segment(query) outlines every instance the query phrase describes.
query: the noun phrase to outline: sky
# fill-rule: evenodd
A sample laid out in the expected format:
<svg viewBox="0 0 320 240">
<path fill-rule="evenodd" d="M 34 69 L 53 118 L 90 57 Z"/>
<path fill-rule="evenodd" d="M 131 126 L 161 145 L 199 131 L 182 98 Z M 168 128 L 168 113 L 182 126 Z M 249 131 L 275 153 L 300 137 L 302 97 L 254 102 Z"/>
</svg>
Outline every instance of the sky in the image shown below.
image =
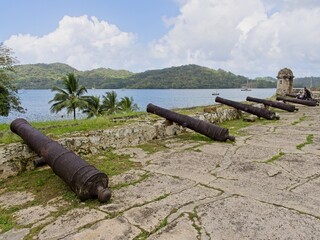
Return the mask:
<svg viewBox="0 0 320 240">
<path fill-rule="evenodd" d="M 271 76 L 276 77 L 279 70 L 286 67 L 291 69 L 296 77 L 320 76 L 320 0 L 315 0 L 1 0 L 0 29 L 0 42 L 12 49 L 15 57 L 19 60 L 19 64 L 50 63 L 60 62 L 65 63 L 79 70 L 90 70 L 101 67 L 119 70 L 124 69 L 136 73 L 145 71 L 189 64 L 195 64 L 213 69 L 220 69 L 251 78 Z"/>
</svg>

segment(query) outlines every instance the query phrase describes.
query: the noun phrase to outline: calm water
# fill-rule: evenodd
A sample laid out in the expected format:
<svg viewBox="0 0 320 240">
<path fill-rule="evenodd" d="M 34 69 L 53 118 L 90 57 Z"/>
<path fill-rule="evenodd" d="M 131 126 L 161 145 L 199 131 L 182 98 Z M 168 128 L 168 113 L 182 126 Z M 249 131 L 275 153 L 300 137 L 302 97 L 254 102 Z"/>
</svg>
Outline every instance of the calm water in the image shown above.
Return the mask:
<svg viewBox="0 0 320 240">
<path fill-rule="evenodd" d="M 211 94 L 218 92 L 220 97 L 236 101 L 244 101 L 247 96 L 262 98 L 267 98 L 273 96 L 275 93 L 276 89 L 252 89 L 252 91 L 242 91 L 239 89 L 219 89 L 215 90 L 211 89 L 122 89 L 114 90 L 117 94 L 119 100 L 123 97 L 133 97 L 135 103 L 137 103 L 141 111 L 146 111 L 146 107 L 148 103 L 152 103 L 158 106 L 163 107 L 168 109 L 189 107 L 211 105 L 215 104 L 215 96 Z M 17 117 L 22 117 L 29 121 L 36 121 L 57 120 L 69 119 L 73 118 L 64 111 L 54 114 L 50 112 L 50 108 L 51 104 L 47 103 L 54 97 L 55 93 L 50 90 L 20 90 L 19 95 L 22 105 L 26 109 L 26 113 L 24 114 L 13 112 L 7 117 L 0 117 L 0 123 L 9 123 Z M 89 89 L 87 95 L 102 96 L 107 92 L 113 90 L 105 89 Z"/>
</svg>

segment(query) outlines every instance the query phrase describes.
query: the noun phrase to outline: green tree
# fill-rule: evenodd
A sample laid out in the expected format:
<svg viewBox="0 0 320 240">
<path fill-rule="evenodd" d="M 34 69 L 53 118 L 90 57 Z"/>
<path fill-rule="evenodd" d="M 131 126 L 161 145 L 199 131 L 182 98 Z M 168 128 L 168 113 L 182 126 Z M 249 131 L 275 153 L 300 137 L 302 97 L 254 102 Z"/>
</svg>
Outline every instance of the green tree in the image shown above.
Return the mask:
<svg viewBox="0 0 320 240">
<path fill-rule="evenodd" d="M 112 92 L 106 92 L 106 95 L 104 96 L 103 97 L 102 109 L 108 114 L 114 114 L 120 111 L 120 108 L 119 103 L 117 97 L 117 93 L 114 91 L 110 91 Z"/>
<path fill-rule="evenodd" d="M 130 97 L 123 97 L 120 102 L 119 105 L 120 110 L 124 112 L 131 112 L 138 111 L 139 109 L 138 105 L 136 103 L 135 104 L 133 99 L 132 97 L 128 98 Z"/>
<path fill-rule="evenodd" d="M 0 43 L 0 116 L 7 116 L 12 111 L 24 112 L 24 110 L 21 106 L 20 100 L 17 94 L 17 89 L 13 83 L 13 77 L 12 73 L 14 72 L 12 66 L 14 64 L 18 61 L 11 55 L 13 54 L 11 49 L 7 47 Z"/>
<path fill-rule="evenodd" d="M 51 107 L 51 112 L 55 112 L 56 113 L 62 110 L 62 109 L 66 109 L 68 114 L 69 113 L 73 113 L 74 120 L 76 120 L 76 109 L 83 109 L 88 106 L 87 97 L 83 96 L 83 94 L 87 92 L 87 89 L 83 86 L 79 85 L 79 79 L 77 79 L 74 73 L 70 73 L 66 75 L 68 76 L 63 77 L 63 83 L 66 89 L 66 90 L 63 89 L 56 86 L 52 88 L 52 91 L 56 91 L 59 93 L 56 93 L 53 99 L 48 102 L 50 103 L 54 102 L 54 103 Z"/>
<path fill-rule="evenodd" d="M 87 114 L 87 117 L 90 118 L 98 116 L 101 116 L 103 113 L 102 105 L 100 103 L 100 97 L 93 96 L 89 96 L 85 98 L 88 103 L 88 105 L 84 108 L 83 113 Z"/>
</svg>

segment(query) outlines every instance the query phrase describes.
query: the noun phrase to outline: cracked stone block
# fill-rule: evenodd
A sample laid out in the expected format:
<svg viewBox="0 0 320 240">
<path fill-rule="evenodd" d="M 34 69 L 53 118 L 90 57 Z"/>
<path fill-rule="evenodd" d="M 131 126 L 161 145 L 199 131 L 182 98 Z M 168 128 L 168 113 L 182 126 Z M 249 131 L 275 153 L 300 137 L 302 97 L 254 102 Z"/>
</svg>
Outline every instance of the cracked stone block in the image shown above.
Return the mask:
<svg viewBox="0 0 320 240">
<path fill-rule="evenodd" d="M 245 185 L 249 185 L 253 183 L 259 185 L 263 188 L 265 186 L 271 186 L 278 189 L 284 189 L 300 182 L 302 180 L 295 176 L 291 175 L 283 170 L 278 166 L 271 164 L 252 162 L 242 162 L 239 160 L 231 163 L 228 167 L 224 168 L 219 168 L 215 171 L 215 175 L 219 178 L 240 181 Z"/>
<path fill-rule="evenodd" d="M 134 182 L 140 179 L 146 172 L 141 170 L 131 170 L 129 171 L 124 173 L 124 174 L 113 176 L 109 179 L 109 185 L 110 187 L 122 184 L 129 184 Z"/>
<path fill-rule="evenodd" d="M 217 188 L 222 189 L 228 194 L 234 194 L 248 197 L 264 202 L 269 202 L 278 205 L 284 206 L 289 209 L 295 209 L 298 211 L 306 213 L 306 214 L 315 215 L 320 219 L 320 199 L 315 199 L 305 194 L 299 194 L 286 190 L 278 189 L 271 185 L 267 184 L 263 186 L 256 182 L 243 180 L 241 181 L 233 181 L 222 179 L 218 179 L 208 185 Z"/>
<path fill-rule="evenodd" d="M 32 193 L 24 191 L 20 192 L 16 191 L 11 191 L 13 192 L 7 192 L 0 195 L 0 207 L 9 208 L 13 206 L 17 206 L 22 205 L 34 200 L 34 196 Z"/>
<path fill-rule="evenodd" d="M 115 239 L 113 240 L 120 239 L 133 239 L 141 233 L 140 229 L 130 224 L 125 218 L 120 216 L 114 219 L 103 220 L 95 224 L 90 227 L 63 239 L 67 240 L 90 239 Z"/>
<path fill-rule="evenodd" d="M 53 222 L 44 227 L 40 232 L 38 236 L 39 240 L 46 239 L 59 239 L 67 236 L 68 235 L 76 232 L 83 227 L 89 224 L 92 224 L 96 222 L 105 218 L 106 214 L 102 212 L 92 209 L 86 208 L 81 209 L 74 209 L 63 215 L 59 217 Z"/>
<path fill-rule="evenodd" d="M 269 133 L 261 132 L 260 135 L 256 135 L 247 140 L 246 143 L 252 146 L 269 147 L 267 148 L 281 149 L 282 152 L 294 153 L 298 153 L 300 152 L 297 148 L 296 150 L 296 145 L 300 144 L 304 142 L 305 142 L 305 136 L 300 134 L 287 134 Z M 290 132 L 289 128 L 287 131 Z"/>
<path fill-rule="evenodd" d="M 318 218 L 279 206 L 261 202 L 249 198 L 241 197 L 231 197 L 201 206 L 196 209 L 203 229 L 210 235 L 211 239 L 269 239 L 320 239 L 320 221 Z"/>
<path fill-rule="evenodd" d="M 306 195 L 309 197 L 316 199 L 320 199 L 320 187 L 319 189 L 320 183 L 320 178 L 318 177 L 315 179 L 311 179 L 307 182 L 304 184 L 302 184 L 296 188 L 292 190 L 292 192 L 297 193 L 301 195 Z"/>
<path fill-rule="evenodd" d="M 119 212 L 132 207 L 132 206 L 139 205 L 152 201 L 166 194 L 175 193 L 191 187 L 194 183 L 190 181 L 169 176 L 158 174 L 151 174 L 148 178 L 141 182 L 137 184 L 128 186 L 112 192 L 111 202 L 107 204 L 100 207 L 100 210 L 108 212 Z"/>
<path fill-rule="evenodd" d="M 301 178 L 307 178 L 315 175 L 319 175 L 320 174 L 320 170 L 319 169 L 320 165 L 319 156 L 315 155 L 303 154 L 285 154 L 285 155 L 280 158 L 280 159 L 276 161 L 276 164 L 280 166 L 284 169 L 293 174 L 300 177 Z"/>
<path fill-rule="evenodd" d="M 123 149 L 118 149 L 114 150 L 114 153 L 122 155 L 121 154 L 129 155 L 130 157 L 130 161 L 137 162 L 139 162 L 143 164 L 143 166 L 146 162 L 149 156 L 149 154 L 140 148 L 121 148 Z"/>
<path fill-rule="evenodd" d="M 0 234 L 0 239 L 3 240 L 19 240 L 24 239 L 24 237 L 28 235 L 30 231 L 30 229 L 28 228 L 24 228 L 16 229 L 14 228 L 7 232 Z"/>
<path fill-rule="evenodd" d="M 200 182 L 205 184 L 215 179 L 215 177 L 211 173 L 212 170 L 216 168 L 217 164 L 222 161 L 222 156 L 212 156 L 201 152 L 189 151 L 185 151 L 181 152 L 176 152 L 168 154 L 164 154 L 157 159 L 153 159 L 152 163 L 148 165 L 145 169 L 154 172 L 171 175 L 192 180 L 195 181 Z"/>
<path fill-rule="evenodd" d="M 26 225 L 33 224 L 47 217 L 53 212 L 57 211 L 57 209 L 49 206 L 46 207 L 42 206 L 34 206 L 24 209 L 22 209 L 16 212 L 13 216 L 16 220 L 18 225 Z"/>
<path fill-rule="evenodd" d="M 213 156 L 224 156 L 227 152 L 232 146 L 224 143 L 214 142 L 214 144 L 208 144 L 198 147 L 197 149 L 206 154 Z"/>
<path fill-rule="evenodd" d="M 154 234 L 149 237 L 148 236 L 148 240 L 166 240 L 170 239 L 181 240 L 193 240 L 198 239 L 198 233 L 194 226 L 193 225 L 194 223 L 192 222 L 187 214 L 185 214 L 180 218 L 179 218 L 173 222 L 170 223 L 166 226 L 158 231 Z"/>
<path fill-rule="evenodd" d="M 214 189 L 209 188 L 201 186 L 196 186 L 175 194 L 171 194 L 167 197 L 158 201 L 155 201 L 142 206 L 131 209 L 123 214 L 128 219 L 131 224 L 136 225 L 145 230 L 149 232 L 156 228 L 163 220 L 173 212 L 177 211 L 180 208 L 187 205 L 201 200 L 206 198 L 218 196 L 221 192 Z"/>
<path fill-rule="evenodd" d="M 243 161 L 256 161 L 260 162 L 269 160 L 270 159 L 274 156 L 278 154 L 279 154 L 280 150 L 279 148 L 275 148 L 271 147 L 263 146 L 249 145 L 245 144 L 242 146 L 238 146 L 232 157 L 233 158 L 235 162 L 242 160 Z"/>
</svg>

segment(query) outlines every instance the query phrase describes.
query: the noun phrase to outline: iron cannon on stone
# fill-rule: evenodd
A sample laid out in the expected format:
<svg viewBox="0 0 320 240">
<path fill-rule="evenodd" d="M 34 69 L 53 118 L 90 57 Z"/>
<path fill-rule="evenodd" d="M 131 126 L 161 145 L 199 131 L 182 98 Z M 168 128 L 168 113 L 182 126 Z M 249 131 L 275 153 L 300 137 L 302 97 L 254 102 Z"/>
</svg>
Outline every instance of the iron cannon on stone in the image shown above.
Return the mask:
<svg viewBox="0 0 320 240">
<path fill-rule="evenodd" d="M 320 104 L 315 100 L 306 100 L 294 98 L 286 97 L 284 97 L 279 96 L 275 99 L 277 100 L 285 102 L 290 102 L 299 104 L 309 106 L 316 106 Z"/>
<path fill-rule="evenodd" d="M 276 113 L 266 109 L 256 107 L 246 104 L 219 97 L 216 97 L 215 100 L 217 102 L 230 106 L 242 111 L 250 113 L 259 117 L 260 119 L 260 117 L 270 120 L 280 119 L 279 118 L 276 114 Z"/>
<path fill-rule="evenodd" d="M 235 138 L 234 136 L 230 136 L 229 133 L 228 129 L 217 126 L 211 123 L 207 122 L 185 115 L 174 112 L 149 103 L 147 106 L 147 112 L 152 113 L 165 118 L 170 121 L 173 122 L 177 123 L 182 126 L 193 130 L 210 138 L 214 140 L 223 141 L 227 141 L 229 138 L 229 140 L 234 142 Z"/>
<path fill-rule="evenodd" d="M 254 98 L 249 96 L 245 99 L 248 101 L 264 104 L 265 106 L 269 106 L 280 109 L 285 110 L 291 112 L 293 112 L 299 109 L 294 106 L 295 105 L 287 104 L 282 102 L 269 100 L 264 99 Z"/>
<path fill-rule="evenodd" d="M 79 157 L 73 152 L 65 148 L 57 142 L 49 138 L 33 127 L 23 118 L 18 118 L 13 121 L 10 126 L 11 131 L 15 133 L 21 137 L 29 147 L 39 155 L 44 163 L 48 164 L 52 168 L 53 172 L 61 178 L 76 194 L 81 201 L 84 201 L 88 199 L 97 197 L 99 202 L 105 202 L 109 200 L 111 196 L 111 193 L 108 187 L 108 176 L 104 173 L 101 172 L 91 165 Z"/>
</svg>

